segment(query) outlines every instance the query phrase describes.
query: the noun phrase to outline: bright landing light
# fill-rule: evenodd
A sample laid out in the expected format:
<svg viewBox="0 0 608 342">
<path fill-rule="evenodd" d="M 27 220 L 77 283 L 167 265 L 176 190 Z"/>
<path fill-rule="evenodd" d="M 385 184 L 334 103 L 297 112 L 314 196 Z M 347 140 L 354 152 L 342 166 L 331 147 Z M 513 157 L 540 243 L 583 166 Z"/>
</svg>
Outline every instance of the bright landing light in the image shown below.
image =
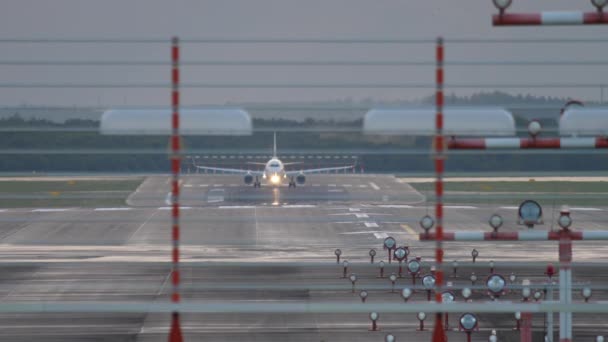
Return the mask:
<svg viewBox="0 0 608 342">
<path fill-rule="evenodd" d="M 279 176 L 275 174 L 276 175 L 271 176 L 270 180 L 272 184 L 278 184 L 280 182 L 280 178 Z"/>
</svg>

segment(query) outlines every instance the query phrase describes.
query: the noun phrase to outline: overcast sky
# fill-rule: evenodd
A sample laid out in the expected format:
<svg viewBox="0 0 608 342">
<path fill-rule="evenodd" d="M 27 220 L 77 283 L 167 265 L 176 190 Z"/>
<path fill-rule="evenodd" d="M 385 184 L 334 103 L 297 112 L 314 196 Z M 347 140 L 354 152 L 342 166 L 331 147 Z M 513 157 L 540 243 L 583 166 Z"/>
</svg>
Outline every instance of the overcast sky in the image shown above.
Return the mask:
<svg viewBox="0 0 608 342">
<path fill-rule="evenodd" d="M 449 44 L 449 38 L 608 38 L 608 26 L 578 27 L 491 27 L 491 15 L 496 12 L 490 0 L 218 0 L 214 1 L 178 0 L 169 1 L 153 0 L 3 0 L 0 15 L 0 31 L 3 38 L 168 38 L 175 35 L 185 38 L 432 38 L 442 34 L 448 40 L 446 59 L 457 61 L 524 60 L 545 61 L 550 60 L 589 61 L 607 59 L 608 44 L 528 44 L 511 45 Z M 371 67 L 367 66 L 295 67 L 192 66 L 183 68 L 183 82 L 233 83 L 433 83 L 433 67 Z M 390 45 L 248 44 L 242 45 L 190 44 L 183 46 L 182 59 L 187 60 L 384 60 L 432 61 L 434 46 L 422 44 Z M 429 89 L 184 89 L 184 103 L 189 104 L 220 104 L 225 102 L 322 100 L 374 98 L 380 100 L 415 99 L 432 93 Z M 145 82 L 168 83 L 169 71 L 167 67 L 0 66 L 0 83 L 122 83 Z M 168 89 L 20 89 L 1 88 L 0 105 L 163 105 L 169 102 Z M 553 66 L 531 67 L 454 67 L 446 69 L 446 83 L 519 84 L 601 83 L 608 79 L 608 68 L 584 66 L 561 67 Z M 57 44 L 5 44 L 0 44 L 0 60 L 168 60 L 169 45 Z M 514 0 L 511 12 L 530 12 L 544 10 L 594 10 L 588 0 Z M 532 93 L 600 100 L 600 87 L 591 89 L 507 89 L 513 93 Z M 447 93 L 468 94 L 477 90 L 448 89 Z"/>
</svg>

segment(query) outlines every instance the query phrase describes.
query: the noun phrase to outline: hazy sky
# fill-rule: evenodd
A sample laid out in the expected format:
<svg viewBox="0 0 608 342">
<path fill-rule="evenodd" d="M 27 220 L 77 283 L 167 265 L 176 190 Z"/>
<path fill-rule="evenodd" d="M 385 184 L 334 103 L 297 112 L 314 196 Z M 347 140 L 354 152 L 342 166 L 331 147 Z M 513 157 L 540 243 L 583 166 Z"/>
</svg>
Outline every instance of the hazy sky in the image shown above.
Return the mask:
<svg viewBox="0 0 608 342">
<path fill-rule="evenodd" d="M 608 44 L 525 44 L 511 45 L 449 44 L 449 38 L 557 38 L 608 37 L 608 26 L 580 27 L 491 27 L 491 14 L 496 12 L 490 0 L 220 0 L 213 1 L 108 0 L 3 0 L 0 15 L 0 30 L 2 38 L 170 38 L 173 34 L 185 38 L 433 38 L 442 34 L 447 40 L 446 59 L 456 61 L 525 60 L 544 61 L 551 60 L 587 61 L 607 59 Z M 433 83 L 433 67 L 405 67 L 335 66 L 329 67 L 191 66 L 183 68 L 183 82 L 233 83 Z M 183 47 L 182 59 L 187 60 L 379 60 L 433 61 L 433 46 L 425 44 L 387 45 L 254 44 L 236 45 L 208 44 L 188 44 Z M 352 99 L 415 99 L 432 93 L 430 89 L 185 89 L 183 101 L 188 105 L 248 101 L 276 101 Z M 0 83 L 123 83 L 144 82 L 169 83 L 169 67 L 97 66 L 0 66 Z M 608 79 L 606 66 L 541 66 L 453 67 L 446 69 L 447 83 L 520 84 L 601 83 Z M 21 89 L 1 88 L 0 105 L 37 104 L 64 105 L 168 105 L 168 89 Z M 2 43 L 0 60 L 168 60 L 169 45 L 63 44 L 14 44 Z M 594 10 L 588 0 L 514 0 L 513 13 L 546 10 Z M 600 88 L 589 89 L 509 89 L 514 93 L 532 93 L 600 100 Z M 477 90 L 448 89 L 448 93 L 467 94 Z"/>
</svg>

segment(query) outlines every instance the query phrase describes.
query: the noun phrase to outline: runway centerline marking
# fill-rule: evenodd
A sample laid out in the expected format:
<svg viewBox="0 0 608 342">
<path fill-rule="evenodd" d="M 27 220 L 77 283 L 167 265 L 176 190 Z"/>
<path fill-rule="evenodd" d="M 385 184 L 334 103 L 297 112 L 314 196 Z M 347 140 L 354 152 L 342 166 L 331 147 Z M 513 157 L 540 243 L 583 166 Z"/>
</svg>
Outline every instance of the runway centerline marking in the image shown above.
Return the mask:
<svg viewBox="0 0 608 342">
<path fill-rule="evenodd" d="M 419 236 L 415 230 L 408 225 L 406 224 L 401 224 L 400 226 L 409 234 L 413 237 L 414 240 L 419 240 Z"/>
<path fill-rule="evenodd" d="M 71 210 L 68 208 L 41 208 L 39 209 L 33 209 L 32 212 L 63 212 Z"/>
<path fill-rule="evenodd" d="M 364 225 L 368 228 L 377 228 L 380 226 L 375 222 L 364 222 Z"/>
<path fill-rule="evenodd" d="M 358 218 L 369 218 L 369 215 L 368 215 L 364 213 L 357 213 L 354 215 Z"/>
<path fill-rule="evenodd" d="M 376 238 L 379 239 L 385 239 L 389 237 L 387 233 L 383 232 L 379 232 L 381 233 L 373 233 Z"/>
<path fill-rule="evenodd" d="M 132 208 L 126 207 L 118 207 L 116 208 L 95 208 L 94 211 L 128 211 L 132 210 Z"/>
<path fill-rule="evenodd" d="M 380 190 L 380 187 L 373 182 L 371 182 L 369 183 L 371 187 L 375 190 Z"/>
<path fill-rule="evenodd" d="M 580 207 L 570 207 L 570 210 L 583 211 L 603 211 L 603 210 L 598 208 Z"/>
</svg>

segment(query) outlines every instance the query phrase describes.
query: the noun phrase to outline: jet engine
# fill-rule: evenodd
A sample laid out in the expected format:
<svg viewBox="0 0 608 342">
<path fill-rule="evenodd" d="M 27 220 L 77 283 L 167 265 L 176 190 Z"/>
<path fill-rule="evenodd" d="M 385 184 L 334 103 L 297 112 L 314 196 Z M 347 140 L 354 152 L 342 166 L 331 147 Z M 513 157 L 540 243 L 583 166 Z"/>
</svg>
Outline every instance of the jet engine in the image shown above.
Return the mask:
<svg viewBox="0 0 608 342">
<path fill-rule="evenodd" d="M 253 175 L 249 174 L 246 174 L 244 177 L 244 183 L 248 185 L 252 184 L 254 179 Z"/>
<path fill-rule="evenodd" d="M 296 178 L 296 182 L 301 185 L 305 183 L 306 179 L 306 176 L 304 174 L 300 173 Z"/>
</svg>

